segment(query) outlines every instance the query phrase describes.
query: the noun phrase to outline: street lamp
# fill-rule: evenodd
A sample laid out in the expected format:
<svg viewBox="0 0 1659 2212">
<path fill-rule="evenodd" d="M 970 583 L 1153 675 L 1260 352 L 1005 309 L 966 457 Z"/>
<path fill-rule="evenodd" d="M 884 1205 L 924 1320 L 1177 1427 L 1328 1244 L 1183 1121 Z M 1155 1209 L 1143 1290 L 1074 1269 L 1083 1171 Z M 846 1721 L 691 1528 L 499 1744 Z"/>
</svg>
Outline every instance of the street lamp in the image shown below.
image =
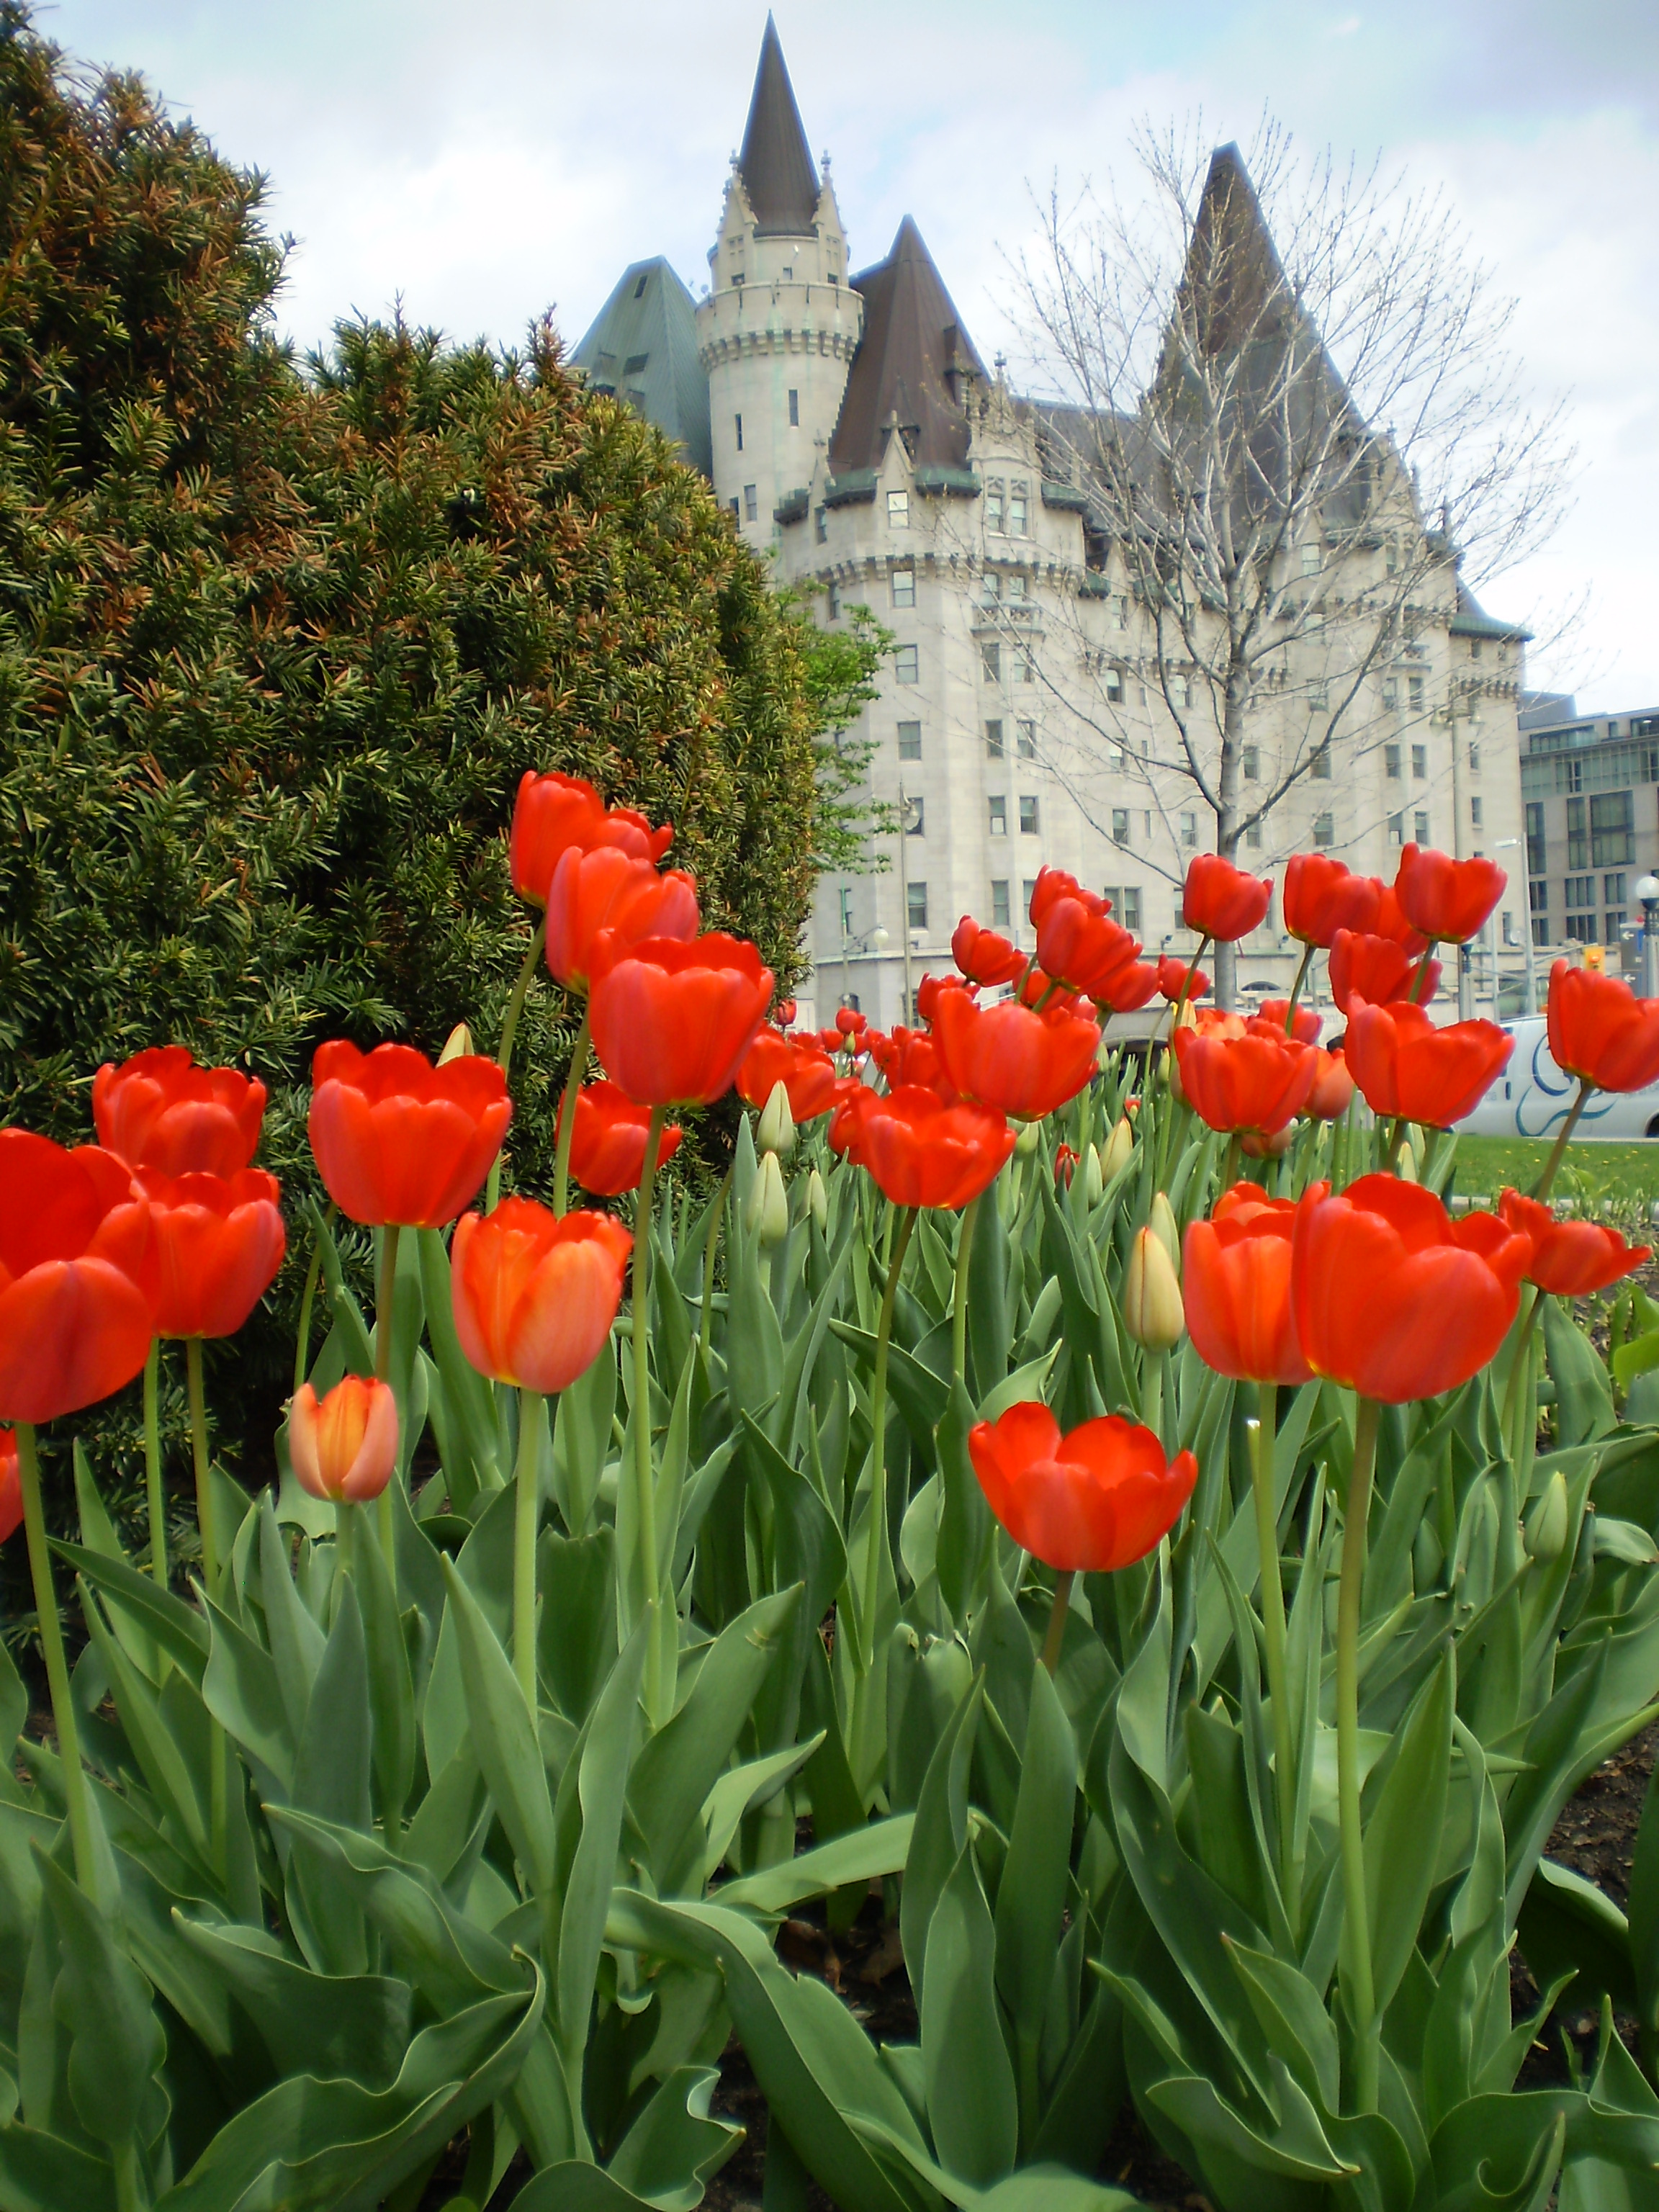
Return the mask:
<svg viewBox="0 0 1659 2212">
<path fill-rule="evenodd" d="M 1650 873 L 1638 878 L 1633 889 L 1643 910 L 1641 957 L 1642 995 L 1645 998 L 1659 997 L 1659 941 L 1655 933 L 1659 931 L 1659 878 Z"/>
<path fill-rule="evenodd" d="M 1523 870 L 1522 879 L 1527 884 L 1527 900 L 1521 912 L 1523 935 L 1525 988 L 1524 1015 L 1530 1017 L 1537 1012 L 1537 998 L 1534 951 L 1531 917 L 1529 873 Z M 1523 839 L 1511 838 L 1497 841 L 1495 850 L 1523 847 Z M 1495 957 L 1493 963 L 1494 994 L 1495 999 L 1497 965 Z M 1659 900 L 1659 884 L 1655 884 L 1655 896 Z"/>
<path fill-rule="evenodd" d="M 844 931 L 842 942 L 842 988 L 840 1002 L 844 1007 L 849 997 L 848 965 L 849 948 L 861 958 L 871 950 L 878 955 L 889 941 L 889 932 L 878 922 L 871 930 L 855 938 Z"/>
</svg>

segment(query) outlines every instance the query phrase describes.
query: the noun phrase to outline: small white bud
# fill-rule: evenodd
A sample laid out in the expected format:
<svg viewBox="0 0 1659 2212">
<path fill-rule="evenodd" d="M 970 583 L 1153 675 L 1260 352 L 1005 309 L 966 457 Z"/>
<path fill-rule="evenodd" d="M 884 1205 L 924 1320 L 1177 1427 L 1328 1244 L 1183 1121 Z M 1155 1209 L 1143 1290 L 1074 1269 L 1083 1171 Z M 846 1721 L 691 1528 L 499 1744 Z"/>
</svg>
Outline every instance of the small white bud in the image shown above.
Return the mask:
<svg viewBox="0 0 1659 2212">
<path fill-rule="evenodd" d="M 1099 1202 L 1103 1194 L 1104 1182 L 1099 1152 L 1092 1144 L 1085 1148 L 1083 1163 L 1084 1178 L 1084 1192 L 1085 1205 L 1091 1208 Z"/>
<path fill-rule="evenodd" d="M 1566 1546 L 1569 1531 L 1569 1498 L 1565 1474 L 1558 1468 L 1529 1510 L 1525 1525 L 1524 1545 L 1528 1555 L 1540 1565 L 1547 1565 L 1559 1558 Z"/>
<path fill-rule="evenodd" d="M 1149 1225 L 1158 1236 L 1179 1279 L 1181 1251 L 1179 1230 L 1170 1200 L 1165 1193 L 1160 1190 L 1155 1193 L 1149 1215 Z"/>
<path fill-rule="evenodd" d="M 1015 1156 L 1021 1158 L 1028 1158 L 1036 1149 L 1040 1134 L 1040 1123 L 1028 1121 L 1018 1127 L 1014 1150 Z"/>
<path fill-rule="evenodd" d="M 1103 1180 L 1109 1182 L 1127 1164 L 1133 1150 L 1133 1128 L 1127 1116 L 1119 1118 L 1107 1141 L 1101 1164 Z"/>
<path fill-rule="evenodd" d="M 1133 1241 L 1122 1291 L 1122 1311 L 1126 1328 L 1133 1340 L 1153 1351 L 1167 1351 L 1178 1342 L 1185 1328 L 1184 1310 L 1178 1280 L 1169 1256 L 1157 1232 L 1149 1226 L 1138 1231 Z"/>
<path fill-rule="evenodd" d="M 758 1120 L 757 1140 L 760 1152 L 787 1158 L 793 1152 L 795 1145 L 795 1126 L 791 1111 L 786 1083 L 781 1078 L 774 1085 Z"/>
<path fill-rule="evenodd" d="M 745 1224 L 751 1234 L 757 1234 L 762 1244 L 775 1244 L 783 1240 L 788 1230 L 787 1197 L 776 1153 L 768 1151 L 762 1155 L 745 1210 Z"/>
<path fill-rule="evenodd" d="M 826 1186 L 817 1166 L 811 1170 L 807 1183 L 807 1206 L 812 1219 L 822 1232 L 827 1229 L 828 1207 Z"/>
<path fill-rule="evenodd" d="M 459 1058 L 474 1054 L 474 1045 L 469 1024 L 462 1021 L 453 1027 L 441 1052 L 437 1064 L 443 1066 Z"/>
</svg>

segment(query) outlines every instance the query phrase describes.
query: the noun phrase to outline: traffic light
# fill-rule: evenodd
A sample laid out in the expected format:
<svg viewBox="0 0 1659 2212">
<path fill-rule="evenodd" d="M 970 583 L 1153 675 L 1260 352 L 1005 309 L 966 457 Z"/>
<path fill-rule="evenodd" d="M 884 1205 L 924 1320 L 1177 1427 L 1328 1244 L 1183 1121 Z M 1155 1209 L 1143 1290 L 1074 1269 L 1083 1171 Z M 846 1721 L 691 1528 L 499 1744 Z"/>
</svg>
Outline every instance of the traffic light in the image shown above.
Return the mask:
<svg viewBox="0 0 1659 2212">
<path fill-rule="evenodd" d="M 1606 964 L 1606 951 L 1604 947 L 1599 945 L 1588 945 L 1584 947 L 1583 964 L 1585 969 L 1598 973 L 1604 972 Z"/>
</svg>

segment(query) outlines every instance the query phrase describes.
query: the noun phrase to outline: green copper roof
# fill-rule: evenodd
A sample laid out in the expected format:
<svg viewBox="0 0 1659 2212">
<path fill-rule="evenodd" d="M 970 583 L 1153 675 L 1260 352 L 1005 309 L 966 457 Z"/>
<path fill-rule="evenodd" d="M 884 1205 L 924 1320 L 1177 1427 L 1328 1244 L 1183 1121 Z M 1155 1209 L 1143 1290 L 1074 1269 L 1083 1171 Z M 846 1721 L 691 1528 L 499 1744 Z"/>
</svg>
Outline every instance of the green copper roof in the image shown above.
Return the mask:
<svg viewBox="0 0 1659 2212">
<path fill-rule="evenodd" d="M 574 366 L 586 372 L 592 388 L 615 393 L 678 444 L 686 460 L 712 477 L 712 444 L 707 375 L 698 362 L 693 297 L 665 259 L 659 258 L 630 264 L 570 358 Z"/>
</svg>

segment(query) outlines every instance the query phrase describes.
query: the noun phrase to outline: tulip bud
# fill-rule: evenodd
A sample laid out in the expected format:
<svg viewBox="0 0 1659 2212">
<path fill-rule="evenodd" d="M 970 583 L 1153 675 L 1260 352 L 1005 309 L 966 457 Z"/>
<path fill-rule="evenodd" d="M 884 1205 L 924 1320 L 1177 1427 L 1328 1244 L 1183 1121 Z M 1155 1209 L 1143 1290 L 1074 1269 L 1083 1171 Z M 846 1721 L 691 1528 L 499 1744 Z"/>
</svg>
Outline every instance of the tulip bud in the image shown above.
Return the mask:
<svg viewBox="0 0 1659 2212">
<path fill-rule="evenodd" d="M 1419 1180 L 1415 1154 L 1407 1139 L 1401 1143 L 1395 1158 L 1395 1170 L 1399 1180 L 1416 1183 Z"/>
<path fill-rule="evenodd" d="M 396 1399 L 389 1384 L 376 1379 L 348 1375 L 319 1401 L 310 1382 L 302 1383 L 290 1404 L 288 1437 L 289 1455 L 296 1479 L 308 1495 L 337 1502 L 360 1503 L 375 1498 L 384 1491 L 395 1467 L 399 1440 Z"/>
<path fill-rule="evenodd" d="M 1247 1157 L 1261 1159 L 1280 1158 L 1291 1148 L 1298 1133 L 1298 1126 L 1293 1122 L 1269 1135 L 1254 1130 L 1243 1133 L 1240 1139 L 1241 1150 Z"/>
<path fill-rule="evenodd" d="M 463 1021 L 453 1028 L 439 1055 L 437 1065 L 441 1066 L 459 1058 L 473 1056 L 474 1044 L 469 1025 Z"/>
<path fill-rule="evenodd" d="M 1028 1158 L 1035 1150 L 1039 1141 L 1040 1126 L 1036 1121 L 1019 1124 L 1014 1149 L 1015 1156 L 1021 1158 Z"/>
<path fill-rule="evenodd" d="M 1547 1565 L 1559 1559 L 1566 1547 L 1569 1531 L 1569 1498 L 1565 1474 L 1559 1468 L 1552 1475 L 1540 1497 L 1535 1500 L 1526 1519 L 1523 1544 L 1528 1555 L 1540 1565 Z"/>
<path fill-rule="evenodd" d="M 1180 1231 L 1167 1194 L 1160 1190 L 1154 1194 L 1149 1217 L 1149 1224 L 1159 1239 L 1179 1279 L 1180 1262 Z"/>
<path fill-rule="evenodd" d="M 826 1186 L 817 1166 L 811 1170 L 807 1184 L 807 1204 L 811 1218 L 822 1231 L 826 1230 L 828 1212 Z"/>
<path fill-rule="evenodd" d="M 1184 1310 L 1178 1280 L 1168 1253 L 1157 1232 L 1148 1225 L 1135 1233 L 1121 1291 L 1124 1323 L 1131 1337 L 1149 1349 L 1164 1352 L 1179 1341 L 1185 1327 Z"/>
<path fill-rule="evenodd" d="M 786 1084 L 781 1078 L 773 1086 L 758 1121 L 757 1142 L 762 1152 L 787 1158 L 793 1152 L 796 1133 Z"/>
<path fill-rule="evenodd" d="M 1099 1152 L 1096 1146 L 1090 1145 L 1085 1150 L 1084 1163 L 1084 1192 L 1085 1205 L 1091 1208 L 1099 1202 L 1103 1194 L 1104 1181 Z"/>
<path fill-rule="evenodd" d="M 1102 1171 L 1104 1180 L 1109 1182 L 1130 1160 L 1133 1147 L 1133 1128 L 1126 1115 L 1119 1119 L 1107 1141 L 1102 1162 Z"/>
<path fill-rule="evenodd" d="M 787 1194 L 776 1154 L 769 1151 L 763 1153 L 745 1208 L 745 1224 L 751 1234 L 757 1234 L 761 1243 L 770 1245 L 781 1242 L 788 1233 L 788 1212 Z"/>
</svg>

